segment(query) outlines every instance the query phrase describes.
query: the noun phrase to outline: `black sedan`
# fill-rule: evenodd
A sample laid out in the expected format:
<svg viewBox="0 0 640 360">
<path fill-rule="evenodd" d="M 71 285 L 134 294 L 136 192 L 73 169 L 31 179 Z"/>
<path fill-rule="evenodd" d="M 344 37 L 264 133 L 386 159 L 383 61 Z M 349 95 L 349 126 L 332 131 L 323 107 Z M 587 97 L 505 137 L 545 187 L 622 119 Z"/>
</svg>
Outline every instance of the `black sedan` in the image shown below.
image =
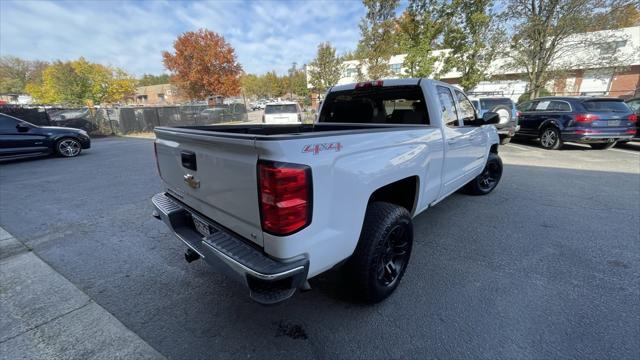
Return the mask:
<svg viewBox="0 0 640 360">
<path fill-rule="evenodd" d="M 53 154 L 56 154 L 62 157 L 73 157 L 78 156 L 83 149 L 89 149 L 91 145 L 91 140 L 87 133 L 83 130 L 71 128 L 59 127 L 38 126 L 8 115 L 0 113 L 0 160 L 16 159 Z"/>
</svg>

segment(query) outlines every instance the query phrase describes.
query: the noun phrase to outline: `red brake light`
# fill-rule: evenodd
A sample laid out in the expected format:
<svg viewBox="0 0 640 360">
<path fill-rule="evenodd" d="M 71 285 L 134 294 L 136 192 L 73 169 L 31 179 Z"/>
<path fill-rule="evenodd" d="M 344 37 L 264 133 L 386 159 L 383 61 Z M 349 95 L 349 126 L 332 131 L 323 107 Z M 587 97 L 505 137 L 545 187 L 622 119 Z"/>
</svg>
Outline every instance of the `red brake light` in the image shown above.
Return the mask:
<svg viewBox="0 0 640 360">
<path fill-rule="evenodd" d="M 162 180 L 162 175 L 160 169 L 158 158 L 157 149 L 157 144 L 154 140 L 153 146 L 154 144 L 154 153 L 156 164 L 158 174 Z"/>
<path fill-rule="evenodd" d="M 625 131 L 627 132 L 625 133 L 630 134 L 636 134 L 637 130 L 635 129 L 629 129 Z"/>
<path fill-rule="evenodd" d="M 521 116 L 521 112 L 519 111 L 516 112 L 516 117 L 520 117 Z"/>
<path fill-rule="evenodd" d="M 590 123 L 594 121 L 599 119 L 599 116 L 592 114 L 576 114 L 575 116 L 575 120 L 576 122 L 585 123 Z"/>
<path fill-rule="evenodd" d="M 356 84 L 355 89 L 361 89 L 375 87 L 382 87 L 383 85 L 383 81 L 381 80 L 375 80 L 377 81 L 361 82 Z"/>
<path fill-rule="evenodd" d="M 628 116 L 628 121 L 629 121 L 633 123 L 637 122 L 638 120 L 638 118 L 637 114 L 632 114 Z"/>
<path fill-rule="evenodd" d="M 310 223 L 312 204 L 311 171 L 308 166 L 303 165 L 265 161 L 259 161 L 258 169 L 259 196 L 261 216 L 261 223 L 263 231 L 279 236 L 289 235 L 302 229 Z"/>
</svg>

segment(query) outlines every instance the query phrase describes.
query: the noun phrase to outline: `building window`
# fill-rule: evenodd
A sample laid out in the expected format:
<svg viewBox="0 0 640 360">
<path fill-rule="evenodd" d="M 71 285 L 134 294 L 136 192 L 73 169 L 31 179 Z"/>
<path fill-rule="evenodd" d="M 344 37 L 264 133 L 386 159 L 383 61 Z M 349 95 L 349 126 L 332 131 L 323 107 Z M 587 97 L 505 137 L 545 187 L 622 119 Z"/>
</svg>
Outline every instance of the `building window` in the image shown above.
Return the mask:
<svg viewBox="0 0 640 360">
<path fill-rule="evenodd" d="M 393 64 L 390 64 L 390 71 L 394 74 L 399 74 L 401 73 L 402 65 L 401 63 L 397 63 Z"/>
<path fill-rule="evenodd" d="M 164 93 L 161 93 L 157 94 L 157 97 L 159 101 L 164 101 L 165 99 L 165 95 Z"/>
<path fill-rule="evenodd" d="M 355 78 L 357 75 L 357 68 L 348 68 L 346 69 L 345 70 L 345 77 L 348 78 Z"/>
<path fill-rule="evenodd" d="M 627 40 L 618 40 L 616 41 L 612 41 L 604 43 L 601 43 L 599 47 L 600 55 L 601 56 L 610 56 L 615 55 L 618 50 L 626 46 L 627 42 Z"/>
<path fill-rule="evenodd" d="M 143 104 L 147 102 L 148 96 L 146 95 L 138 95 L 137 98 L 137 102 L 139 103 L 143 103 Z"/>
</svg>

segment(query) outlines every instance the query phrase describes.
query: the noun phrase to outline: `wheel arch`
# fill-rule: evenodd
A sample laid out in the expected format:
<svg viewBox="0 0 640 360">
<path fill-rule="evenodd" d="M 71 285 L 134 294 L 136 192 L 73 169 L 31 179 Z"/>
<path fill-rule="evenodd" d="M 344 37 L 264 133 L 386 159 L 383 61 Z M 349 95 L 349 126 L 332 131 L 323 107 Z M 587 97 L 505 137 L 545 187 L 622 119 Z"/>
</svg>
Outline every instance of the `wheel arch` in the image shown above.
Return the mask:
<svg viewBox="0 0 640 360">
<path fill-rule="evenodd" d="M 556 119 L 546 119 L 546 120 L 542 122 L 538 128 L 538 134 L 542 134 L 540 133 L 545 129 L 550 126 L 553 126 L 557 128 L 561 131 L 563 128 L 562 123 Z"/>
<path fill-rule="evenodd" d="M 413 214 L 417 203 L 419 191 L 420 181 L 418 176 L 414 175 L 393 182 L 377 189 L 370 195 L 367 205 L 375 201 L 381 201 L 391 203 L 405 208 L 411 214 Z"/>
</svg>

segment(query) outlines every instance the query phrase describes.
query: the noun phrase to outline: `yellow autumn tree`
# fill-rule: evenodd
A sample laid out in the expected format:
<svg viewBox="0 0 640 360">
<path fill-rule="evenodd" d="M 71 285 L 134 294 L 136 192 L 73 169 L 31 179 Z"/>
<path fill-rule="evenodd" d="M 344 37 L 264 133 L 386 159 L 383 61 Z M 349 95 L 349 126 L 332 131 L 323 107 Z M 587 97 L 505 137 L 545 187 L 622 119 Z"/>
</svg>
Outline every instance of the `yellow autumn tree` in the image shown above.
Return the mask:
<svg viewBox="0 0 640 360">
<path fill-rule="evenodd" d="M 121 69 L 106 66 L 89 62 L 82 57 L 77 60 L 64 62 L 58 61 L 46 67 L 43 74 L 41 83 L 30 83 L 26 86 L 26 90 L 38 103 L 61 104 L 71 106 L 83 106 L 89 104 L 100 104 L 120 102 L 135 92 L 136 82 L 134 78 Z"/>
</svg>

